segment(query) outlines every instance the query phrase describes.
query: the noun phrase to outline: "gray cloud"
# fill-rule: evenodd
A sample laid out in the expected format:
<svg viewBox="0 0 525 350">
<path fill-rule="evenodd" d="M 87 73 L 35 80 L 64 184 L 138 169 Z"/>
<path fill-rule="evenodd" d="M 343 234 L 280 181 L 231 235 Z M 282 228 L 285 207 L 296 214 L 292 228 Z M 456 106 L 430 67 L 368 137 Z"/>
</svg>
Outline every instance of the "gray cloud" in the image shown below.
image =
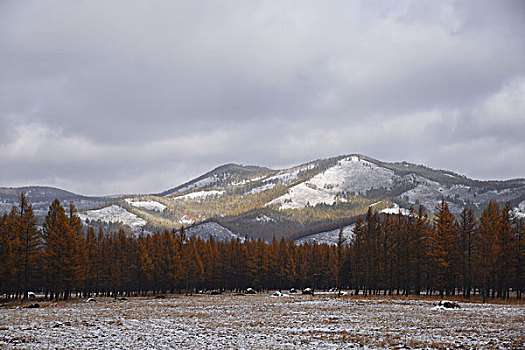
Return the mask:
<svg viewBox="0 0 525 350">
<path fill-rule="evenodd" d="M 159 191 L 178 184 L 227 161 L 281 167 L 317 158 L 357 152 L 390 161 L 406 160 L 440 168 L 446 168 L 478 178 L 525 177 L 523 132 L 525 128 L 525 6 L 522 1 L 398 1 L 336 1 L 328 5 L 315 2 L 183 2 L 161 1 L 145 2 L 117 0 L 81 2 L 59 1 L 4 1 L 0 6 L 0 160 L 0 185 L 49 184 L 88 194 Z"/>
</svg>

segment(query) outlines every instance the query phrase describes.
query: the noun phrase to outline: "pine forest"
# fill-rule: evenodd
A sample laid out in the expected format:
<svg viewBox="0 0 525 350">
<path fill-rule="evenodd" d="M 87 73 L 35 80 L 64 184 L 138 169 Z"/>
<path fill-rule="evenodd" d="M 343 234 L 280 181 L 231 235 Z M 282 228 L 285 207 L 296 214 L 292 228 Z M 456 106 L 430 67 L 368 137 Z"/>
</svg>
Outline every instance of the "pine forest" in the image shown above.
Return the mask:
<svg viewBox="0 0 525 350">
<path fill-rule="evenodd" d="M 269 244 L 261 239 L 240 239 L 223 242 L 187 235 L 184 228 L 131 236 L 123 232 L 109 232 L 84 226 L 73 203 L 65 209 L 57 199 L 52 203 L 40 230 L 31 205 L 22 193 L 19 204 L 0 217 L 0 292 L 6 299 L 27 297 L 29 291 L 40 292 L 50 299 L 67 299 L 73 296 L 132 296 L 171 293 L 191 294 L 202 291 L 243 291 L 250 287 L 259 290 L 301 288 L 349 290 L 351 294 L 373 295 L 433 295 L 442 297 L 456 295 L 466 298 L 503 299 L 523 297 L 525 266 L 524 221 L 512 217 L 510 208 L 491 201 L 479 218 L 466 206 L 458 217 L 452 215 L 445 200 L 430 213 L 423 206 L 411 207 L 409 216 L 380 214 L 369 209 L 367 214 L 357 220 L 354 240 L 346 242 L 341 232 L 336 245 L 306 243 L 298 245 L 293 242 L 274 238 Z"/>
</svg>

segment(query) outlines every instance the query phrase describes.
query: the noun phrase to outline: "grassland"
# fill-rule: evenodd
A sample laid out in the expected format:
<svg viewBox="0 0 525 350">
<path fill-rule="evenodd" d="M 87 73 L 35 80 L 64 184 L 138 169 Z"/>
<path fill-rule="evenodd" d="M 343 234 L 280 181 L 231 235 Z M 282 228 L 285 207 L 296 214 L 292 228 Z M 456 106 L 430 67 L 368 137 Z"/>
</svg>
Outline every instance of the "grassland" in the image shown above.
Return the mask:
<svg viewBox="0 0 525 350">
<path fill-rule="evenodd" d="M 130 298 L 124 301 L 101 297 L 91 304 L 81 300 L 63 302 L 43 302 L 40 309 L 27 309 L 12 305 L 0 309 L 0 347 L 11 349 L 46 349 L 51 348 L 98 349 L 191 348 L 196 349 L 219 348 L 246 349 L 259 348 L 272 349 L 407 348 L 427 349 L 462 348 L 501 348 L 516 349 L 525 347 L 525 305 L 461 303 L 461 309 L 451 310 L 435 308 L 436 300 L 395 298 L 336 297 L 331 295 L 273 297 L 269 294 L 245 295 L 219 295 L 169 296 L 165 299 L 145 298 Z"/>
</svg>

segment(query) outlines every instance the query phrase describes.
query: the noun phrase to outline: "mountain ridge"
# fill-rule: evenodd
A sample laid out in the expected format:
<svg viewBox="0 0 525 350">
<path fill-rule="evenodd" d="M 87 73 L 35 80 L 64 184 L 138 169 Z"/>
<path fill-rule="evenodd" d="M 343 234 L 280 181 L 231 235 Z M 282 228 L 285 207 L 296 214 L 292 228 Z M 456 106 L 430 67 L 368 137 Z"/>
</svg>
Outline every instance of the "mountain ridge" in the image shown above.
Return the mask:
<svg viewBox="0 0 525 350">
<path fill-rule="evenodd" d="M 51 202 L 55 195 L 63 202 L 74 201 L 87 225 L 124 225 L 130 227 L 130 232 L 178 228 L 182 226 L 195 227 L 209 222 L 222 226 L 224 230 L 210 224 L 192 230 L 201 234 L 207 229 L 221 233 L 222 237 L 259 237 L 268 240 L 274 235 L 294 239 L 321 232 L 329 232 L 342 225 L 349 226 L 370 207 L 386 213 L 404 212 L 409 206 L 422 204 L 431 212 L 442 198 L 448 201 L 452 211 L 457 214 L 466 204 L 480 212 L 491 199 L 502 203 L 509 202 L 519 215 L 525 215 L 525 179 L 493 180 L 475 180 L 448 170 L 441 170 L 407 162 L 386 162 L 364 155 L 356 153 L 315 160 L 284 169 L 272 169 L 260 166 L 229 163 L 217 167 L 189 181 L 159 193 L 93 197 L 80 195 L 57 188 L 42 186 L 34 187 L 0 188 L 0 211 L 8 211 L 11 205 L 16 203 L 20 192 L 28 192 L 31 202 L 37 201 L 38 215 L 45 215 L 47 202 Z"/>
</svg>

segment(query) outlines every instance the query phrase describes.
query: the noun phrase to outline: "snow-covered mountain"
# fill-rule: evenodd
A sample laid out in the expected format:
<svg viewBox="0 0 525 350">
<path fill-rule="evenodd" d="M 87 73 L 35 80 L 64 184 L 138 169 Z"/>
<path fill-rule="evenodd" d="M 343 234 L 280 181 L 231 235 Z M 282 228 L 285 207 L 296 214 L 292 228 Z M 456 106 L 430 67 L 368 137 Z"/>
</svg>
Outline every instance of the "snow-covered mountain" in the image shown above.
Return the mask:
<svg viewBox="0 0 525 350">
<path fill-rule="evenodd" d="M 82 217 L 89 222 L 124 224 L 136 232 L 143 229 L 147 231 L 176 228 L 182 225 L 192 227 L 189 231 L 204 238 L 212 235 L 219 240 L 246 237 L 260 237 L 270 241 L 273 235 L 308 241 L 333 241 L 334 234 L 340 226 L 350 227 L 358 216 L 363 214 L 370 208 L 383 213 L 406 213 L 409 206 L 422 204 L 431 212 L 444 197 L 453 212 L 458 214 L 465 205 L 470 205 L 479 214 L 490 200 L 511 204 L 515 217 L 525 217 L 525 179 L 502 181 L 485 181 L 473 180 L 449 171 L 433 169 L 405 162 L 387 163 L 360 154 L 353 154 L 326 159 L 317 160 L 286 169 L 274 170 L 262 167 L 231 164 L 221 166 L 193 180 L 158 194 L 98 198 L 81 196 L 57 189 L 38 187 L 30 187 L 14 189 L 0 188 L 0 211 L 8 211 L 12 205 L 18 201 L 19 193 L 24 191 L 37 210 L 37 214 L 44 216 L 51 201 L 57 196 L 66 205 L 71 199 L 81 211 Z"/>
</svg>

